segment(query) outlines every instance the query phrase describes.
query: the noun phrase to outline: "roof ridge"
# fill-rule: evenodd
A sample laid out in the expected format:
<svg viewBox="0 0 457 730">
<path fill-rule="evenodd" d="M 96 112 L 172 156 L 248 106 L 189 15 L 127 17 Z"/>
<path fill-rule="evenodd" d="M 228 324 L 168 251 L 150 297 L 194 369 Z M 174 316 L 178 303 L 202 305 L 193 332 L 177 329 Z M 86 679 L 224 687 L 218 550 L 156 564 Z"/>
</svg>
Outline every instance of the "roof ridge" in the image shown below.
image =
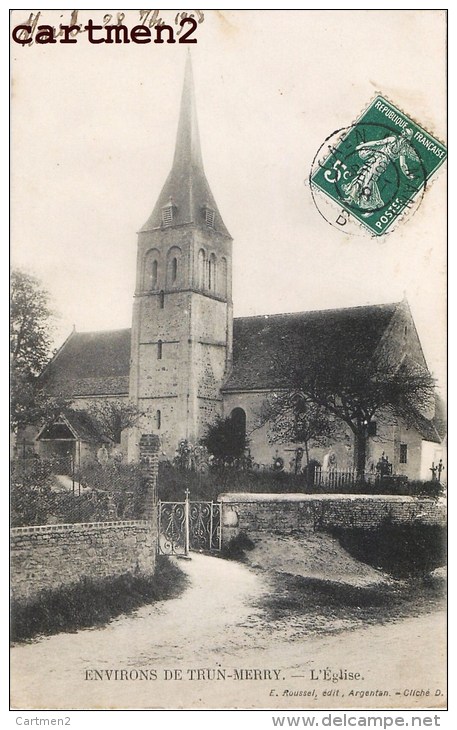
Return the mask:
<svg viewBox="0 0 457 730">
<path fill-rule="evenodd" d="M 108 329 L 104 330 L 100 330 L 80 331 L 74 332 L 75 335 L 91 335 L 89 334 L 97 335 L 110 334 L 124 332 L 131 332 L 132 327 L 125 327 L 127 328 Z"/>
<path fill-rule="evenodd" d="M 323 309 L 302 310 L 295 312 L 284 312 L 266 314 L 250 315 L 234 317 L 234 320 L 249 319 L 263 319 L 273 317 L 284 317 L 314 313 L 333 312 L 346 312 L 352 310 L 377 307 L 385 307 L 389 306 L 396 307 L 403 302 L 388 302 L 375 304 L 357 305 L 350 307 L 338 307 Z"/>
</svg>

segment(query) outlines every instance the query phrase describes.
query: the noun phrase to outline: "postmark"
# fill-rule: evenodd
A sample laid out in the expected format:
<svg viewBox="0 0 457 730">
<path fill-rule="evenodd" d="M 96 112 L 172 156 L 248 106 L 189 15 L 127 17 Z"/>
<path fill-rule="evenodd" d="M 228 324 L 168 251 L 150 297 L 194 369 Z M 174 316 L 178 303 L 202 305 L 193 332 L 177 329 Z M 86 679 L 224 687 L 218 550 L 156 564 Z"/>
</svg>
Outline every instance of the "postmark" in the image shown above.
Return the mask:
<svg viewBox="0 0 457 730">
<path fill-rule="evenodd" d="M 334 225 L 354 230 L 354 223 L 377 237 L 391 230 L 393 225 L 420 205 L 430 180 L 448 156 L 444 145 L 391 103 L 378 95 L 355 123 L 348 127 L 337 130 L 327 137 L 314 158 L 309 178 L 314 201 L 322 215 Z M 327 206 L 322 204 L 322 194 L 332 206 L 333 213 L 324 212 Z"/>
</svg>

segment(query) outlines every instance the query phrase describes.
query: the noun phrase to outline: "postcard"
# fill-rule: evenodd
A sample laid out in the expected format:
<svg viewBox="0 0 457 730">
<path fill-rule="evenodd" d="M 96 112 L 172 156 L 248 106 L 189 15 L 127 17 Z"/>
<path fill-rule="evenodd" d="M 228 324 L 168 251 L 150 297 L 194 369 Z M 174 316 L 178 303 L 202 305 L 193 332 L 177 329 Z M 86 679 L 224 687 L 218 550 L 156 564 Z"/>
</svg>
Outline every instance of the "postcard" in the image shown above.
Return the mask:
<svg viewBox="0 0 457 730">
<path fill-rule="evenodd" d="M 265 709 L 280 710 L 441 710 L 447 708 L 446 583 L 446 428 L 447 14 L 443 10 L 42 10 L 11 11 L 12 430 L 11 447 L 11 707 L 16 710 Z"/>
</svg>

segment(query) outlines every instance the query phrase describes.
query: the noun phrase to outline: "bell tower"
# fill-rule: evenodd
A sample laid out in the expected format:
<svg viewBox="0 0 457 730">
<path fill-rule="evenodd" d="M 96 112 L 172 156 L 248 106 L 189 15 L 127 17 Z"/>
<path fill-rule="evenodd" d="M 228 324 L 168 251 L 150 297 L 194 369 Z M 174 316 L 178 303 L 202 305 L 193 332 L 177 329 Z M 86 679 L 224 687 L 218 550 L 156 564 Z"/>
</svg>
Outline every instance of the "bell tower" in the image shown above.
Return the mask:
<svg viewBox="0 0 457 730">
<path fill-rule="evenodd" d="M 191 62 L 189 55 L 186 64 L 174 157 L 171 169 L 150 217 L 138 233 L 137 267 L 133 311 L 129 393 L 130 401 L 146 414 L 131 432 L 129 438 L 129 460 L 138 459 L 139 432 L 152 432 L 160 435 L 162 451 L 171 459 L 180 440 L 186 439 L 193 443 L 201 436 L 208 422 L 222 412 L 221 384 L 231 364 L 232 346 L 232 239 L 225 226 L 207 181 L 203 166 L 197 120 Z"/>
</svg>

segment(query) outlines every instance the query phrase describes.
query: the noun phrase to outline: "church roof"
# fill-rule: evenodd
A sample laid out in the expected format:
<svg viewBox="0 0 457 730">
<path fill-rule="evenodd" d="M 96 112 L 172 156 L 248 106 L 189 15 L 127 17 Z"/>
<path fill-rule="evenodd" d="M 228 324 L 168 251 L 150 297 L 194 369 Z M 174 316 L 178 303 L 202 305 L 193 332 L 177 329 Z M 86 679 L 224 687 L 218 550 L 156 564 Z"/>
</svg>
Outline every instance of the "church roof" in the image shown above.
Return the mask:
<svg viewBox="0 0 457 730">
<path fill-rule="evenodd" d="M 428 419 L 418 412 L 415 412 L 413 420 L 413 424 L 424 440 L 435 443 L 442 443 L 442 437 L 439 432 L 439 423 L 436 418 Z"/>
<path fill-rule="evenodd" d="M 283 349 L 284 342 L 295 343 L 305 362 L 309 349 L 306 343 L 312 343 L 313 357 L 319 357 L 319 352 L 338 351 L 339 357 L 356 355 L 362 362 L 373 355 L 398 306 L 394 303 L 347 308 L 235 318 L 233 324 L 233 367 L 223 387 L 223 392 L 274 389 L 284 385 L 282 373 L 278 368 L 278 355 Z M 48 392 L 70 397 L 97 396 L 127 396 L 129 388 L 131 329 L 109 331 L 72 333 L 42 373 L 41 380 Z M 440 418 L 429 420 L 417 413 L 416 427 L 424 439 L 434 442 L 441 442 Z"/>
<path fill-rule="evenodd" d="M 398 304 L 382 304 L 340 309 L 321 310 L 287 314 L 278 314 L 248 317 L 234 319 L 233 344 L 233 367 L 222 389 L 224 391 L 240 391 L 278 388 L 284 385 L 283 371 L 278 368 L 278 356 L 284 349 L 284 344 L 290 345 L 296 343 L 296 353 L 305 363 L 310 354 L 309 343 L 312 343 L 312 358 L 319 357 L 319 353 L 338 352 L 338 357 L 356 357 L 363 361 L 372 356 L 397 308 Z"/>
<path fill-rule="evenodd" d="M 37 440 L 53 440 L 71 437 L 89 443 L 108 443 L 109 439 L 103 435 L 99 426 L 91 415 L 84 410 L 75 410 L 67 407 L 54 421 L 45 425 L 38 434 Z"/>
<path fill-rule="evenodd" d="M 172 227 L 188 224 L 201 225 L 207 227 L 205 221 L 205 206 L 213 211 L 214 217 L 212 228 L 216 231 L 230 237 L 218 209 L 205 175 L 202 158 L 197 118 L 194 87 L 190 57 L 188 55 L 185 72 L 175 150 L 172 168 L 163 187 L 152 213 L 139 232 L 162 228 L 162 209 L 172 203 L 174 207 Z"/>
<path fill-rule="evenodd" d="M 227 391 L 267 389 L 281 387 L 283 378 L 277 368 L 277 353 L 281 352 L 284 341 L 297 343 L 297 349 L 306 359 L 307 343 L 313 342 L 313 356 L 318 356 L 320 347 L 324 353 L 330 347 L 343 358 L 345 353 L 353 357 L 356 352 L 362 361 L 373 354 L 396 309 L 398 304 L 383 304 L 349 308 L 235 318 L 233 324 L 233 367 L 222 389 Z M 129 385 L 130 347 L 131 329 L 79 333 L 73 332 L 45 369 L 41 377 L 46 389 L 52 393 L 71 396 L 110 395 L 127 395 Z"/>
<path fill-rule="evenodd" d="M 441 440 L 444 439 L 447 433 L 447 426 L 446 403 L 437 392 L 435 398 L 435 411 L 434 424 L 439 435 Z"/>
<path fill-rule="evenodd" d="M 131 329 L 79 333 L 73 332 L 42 373 L 41 380 L 46 389 L 53 394 L 72 397 L 96 395 L 127 395 L 129 386 L 130 348 Z"/>
</svg>

